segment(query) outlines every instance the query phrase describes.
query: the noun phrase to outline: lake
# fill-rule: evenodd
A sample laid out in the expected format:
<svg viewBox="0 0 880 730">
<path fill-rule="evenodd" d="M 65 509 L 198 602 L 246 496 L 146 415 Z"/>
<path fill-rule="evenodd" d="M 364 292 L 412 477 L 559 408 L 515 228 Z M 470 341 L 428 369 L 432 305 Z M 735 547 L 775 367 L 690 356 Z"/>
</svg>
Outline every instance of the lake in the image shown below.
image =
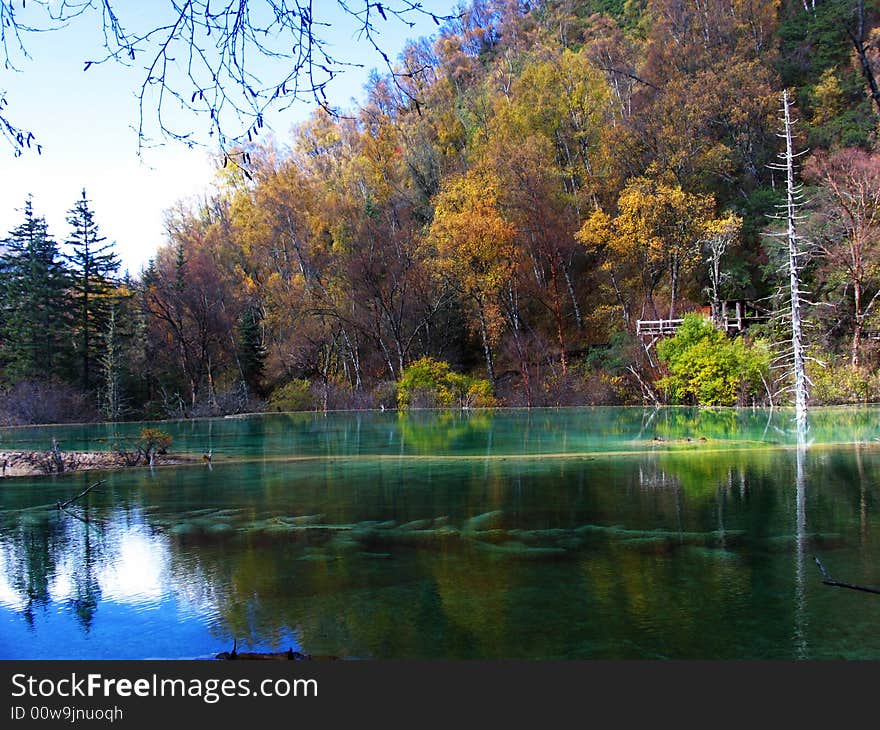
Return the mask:
<svg viewBox="0 0 880 730">
<path fill-rule="evenodd" d="M 880 586 L 880 407 L 815 409 L 810 415 L 809 447 L 797 450 L 790 410 L 595 408 L 476 411 L 367 412 L 274 415 L 153 423 L 174 436 L 173 451 L 214 452 L 214 464 L 0 481 L 0 658 L 208 658 L 237 644 L 240 650 L 288 650 L 344 658 L 880 659 L 880 596 L 823 585 L 815 556 L 838 581 Z M 62 449 L 107 449 L 137 436 L 144 423 L 0 429 L 0 450 L 47 449 L 56 438 Z M 108 480 L 64 514 L 53 507 L 103 476 Z"/>
</svg>

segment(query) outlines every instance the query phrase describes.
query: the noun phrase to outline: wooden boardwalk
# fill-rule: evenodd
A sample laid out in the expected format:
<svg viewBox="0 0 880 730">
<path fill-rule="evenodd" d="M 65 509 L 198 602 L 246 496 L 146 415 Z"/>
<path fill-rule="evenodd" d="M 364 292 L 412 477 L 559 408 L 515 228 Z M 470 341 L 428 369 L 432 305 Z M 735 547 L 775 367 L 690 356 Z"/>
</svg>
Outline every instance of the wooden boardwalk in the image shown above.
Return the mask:
<svg viewBox="0 0 880 730">
<path fill-rule="evenodd" d="M 731 336 L 741 333 L 751 325 L 764 323 L 770 320 L 771 316 L 770 311 L 744 300 L 729 302 L 725 301 L 721 303 L 720 317 L 717 323 L 718 327 Z M 636 336 L 647 338 L 651 337 L 656 338 L 674 335 L 678 328 L 683 323 L 683 317 L 674 319 L 637 320 Z"/>
</svg>

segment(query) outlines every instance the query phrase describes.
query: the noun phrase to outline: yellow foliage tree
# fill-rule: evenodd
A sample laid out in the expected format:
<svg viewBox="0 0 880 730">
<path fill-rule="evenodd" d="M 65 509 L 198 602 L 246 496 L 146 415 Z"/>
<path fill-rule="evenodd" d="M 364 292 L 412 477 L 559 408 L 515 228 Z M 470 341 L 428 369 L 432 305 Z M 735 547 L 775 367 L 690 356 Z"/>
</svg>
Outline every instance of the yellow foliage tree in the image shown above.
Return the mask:
<svg viewBox="0 0 880 730">
<path fill-rule="evenodd" d="M 630 180 L 618 199 L 618 213 L 613 219 L 600 209 L 587 219 L 577 235 L 578 240 L 593 251 L 606 253 L 613 260 L 628 261 L 641 280 L 642 290 L 646 306 L 657 316 L 653 293 L 665 274 L 669 279 L 669 319 L 674 318 L 682 276 L 692 272 L 700 261 L 700 244 L 706 237 L 713 219 L 714 196 L 686 192 L 678 184 L 671 184 L 646 177 Z"/>
<path fill-rule="evenodd" d="M 440 270 L 474 307 L 490 380 L 494 381 L 492 346 L 500 321 L 497 302 L 498 293 L 511 276 L 515 258 L 514 227 L 505 220 L 499 205 L 499 182 L 493 174 L 483 169 L 476 168 L 463 175 L 449 178 L 435 199 L 435 213 L 428 237 L 436 248 Z"/>
</svg>

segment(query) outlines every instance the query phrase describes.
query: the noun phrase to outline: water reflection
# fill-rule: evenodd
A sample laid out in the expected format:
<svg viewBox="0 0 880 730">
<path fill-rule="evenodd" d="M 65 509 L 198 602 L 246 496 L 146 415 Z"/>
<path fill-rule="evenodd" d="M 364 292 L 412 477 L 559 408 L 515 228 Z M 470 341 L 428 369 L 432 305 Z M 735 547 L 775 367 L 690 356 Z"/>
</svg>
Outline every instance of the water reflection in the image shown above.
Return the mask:
<svg viewBox="0 0 880 730">
<path fill-rule="evenodd" d="M 806 447 L 805 443 L 799 443 L 795 453 L 796 470 L 795 485 L 796 518 L 795 522 L 796 540 L 795 581 L 795 656 L 799 659 L 808 659 L 806 603 L 806 579 L 805 570 L 807 543 L 806 490 Z"/>
<path fill-rule="evenodd" d="M 388 456 L 409 455 L 495 456 L 527 454 L 564 454 L 618 451 L 638 451 L 648 447 L 695 449 L 789 445 L 797 444 L 791 409 L 698 409 L 678 407 L 654 409 L 628 408 L 588 408 L 450 412 L 446 411 L 315 413 L 280 414 L 264 416 L 158 422 L 154 424 L 173 435 L 175 450 L 226 457 Z M 64 449 L 110 449 L 112 445 L 136 439 L 144 423 L 73 425 L 0 430 L 0 444 L 6 449 L 49 448 L 54 437 Z M 880 407 L 814 409 L 810 414 L 811 444 L 850 443 L 876 443 L 880 435 Z"/>
<path fill-rule="evenodd" d="M 487 413 L 474 423 L 458 415 L 420 413 L 407 424 L 328 420 L 321 433 L 343 433 L 352 450 L 390 443 L 396 452 L 373 458 L 245 461 L 213 467 L 116 473 L 80 507 L 91 526 L 60 513 L 50 505 L 82 490 L 86 476 L 5 484 L 0 492 L 0 657 L 191 657 L 227 650 L 236 636 L 240 647 L 354 657 L 819 658 L 880 656 L 880 642 L 863 599 L 823 587 L 812 569 L 812 555 L 819 552 L 831 572 L 868 585 L 880 582 L 876 502 L 880 451 L 868 444 L 805 450 L 770 448 L 701 451 L 698 433 L 755 436 L 734 430 L 750 413 L 703 414 L 688 423 L 677 415 L 609 411 L 602 423 L 620 425 L 619 441 L 633 439 L 632 426 L 645 430 L 643 449 L 625 453 L 609 448 L 566 458 L 504 458 L 514 436 L 509 413 L 498 423 Z M 553 455 L 581 437 L 555 442 L 557 422 L 547 413 L 529 414 L 518 439 Z M 209 432 L 216 450 L 229 424 L 219 422 Z M 467 459 L 445 459 L 452 448 L 461 449 Z M 247 423 L 247 432 L 265 432 L 266 424 Z M 667 448 L 673 432 L 686 448 Z M 766 425 L 766 413 L 754 424 L 759 437 Z M 432 448 L 444 458 L 426 458 Z"/>
</svg>

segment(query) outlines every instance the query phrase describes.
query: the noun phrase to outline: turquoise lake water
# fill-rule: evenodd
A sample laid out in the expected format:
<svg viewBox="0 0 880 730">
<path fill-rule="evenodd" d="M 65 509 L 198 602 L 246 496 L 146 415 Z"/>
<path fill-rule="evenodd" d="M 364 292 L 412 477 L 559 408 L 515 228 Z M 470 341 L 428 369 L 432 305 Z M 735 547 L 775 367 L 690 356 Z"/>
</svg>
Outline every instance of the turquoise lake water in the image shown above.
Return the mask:
<svg viewBox="0 0 880 730">
<path fill-rule="evenodd" d="M 810 414 L 810 446 L 797 450 L 788 411 L 602 408 L 519 411 L 293 414 L 153 423 L 174 436 L 173 451 L 214 452 L 214 464 L 7 480 L 0 484 L 0 658 L 206 658 L 226 649 L 287 650 L 350 658 L 687 658 L 773 659 L 880 658 L 880 597 L 823 585 L 815 557 L 840 581 L 880 586 L 880 408 L 817 409 Z M 132 442 L 144 423 L 0 429 L 0 450 L 47 449 L 54 437 L 63 449 L 107 449 Z M 74 518 L 53 508 L 104 475 L 108 480 L 77 505 Z"/>
</svg>

